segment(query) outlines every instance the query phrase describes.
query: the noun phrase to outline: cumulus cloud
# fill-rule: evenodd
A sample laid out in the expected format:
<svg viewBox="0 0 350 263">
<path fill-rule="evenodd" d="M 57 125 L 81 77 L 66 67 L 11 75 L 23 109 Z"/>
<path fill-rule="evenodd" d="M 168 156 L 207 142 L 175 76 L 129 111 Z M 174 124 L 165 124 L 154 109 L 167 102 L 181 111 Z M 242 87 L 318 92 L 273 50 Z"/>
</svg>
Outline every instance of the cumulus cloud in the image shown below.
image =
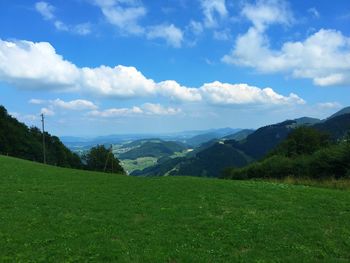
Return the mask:
<svg viewBox="0 0 350 263">
<path fill-rule="evenodd" d="M 0 78 L 3 80 L 20 87 L 26 87 L 34 89 L 46 88 L 47 89 L 61 89 L 71 88 L 75 86 L 79 78 L 79 69 L 73 64 L 63 59 L 62 56 L 58 55 L 53 47 L 49 43 L 45 42 L 34 43 L 29 41 L 24 41 L 10 42 L 0 40 Z"/>
<path fill-rule="evenodd" d="M 254 27 L 260 31 L 266 30 L 266 27 L 272 24 L 280 24 L 289 25 L 293 23 L 294 19 L 293 15 L 289 7 L 288 3 L 284 0 L 259 0 L 254 4 L 246 3 L 242 10 L 241 14 L 253 23 Z"/>
<path fill-rule="evenodd" d="M 151 115 L 175 115 L 181 113 L 181 109 L 169 107 L 165 107 L 159 104 L 146 103 L 141 106 L 140 107 L 136 106 L 129 108 L 113 108 L 100 111 L 96 110 L 92 111 L 88 113 L 88 116 L 95 117 L 111 118 L 116 117 L 128 116 Z"/>
<path fill-rule="evenodd" d="M 11 83 L 22 89 L 30 88 L 45 89 L 55 89 L 59 91 L 71 91 L 113 98 L 121 98 L 162 97 L 173 101 L 229 105 L 242 104 L 270 104 L 274 105 L 297 104 L 302 104 L 303 100 L 294 94 L 284 96 L 275 92 L 270 88 L 261 89 L 244 84 L 232 84 L 216 82 L 206 84 L 197 88 L 183 86 L 173 80 L 166 80 L 158 83 L 146 77 L 134 67 L 118 66 L 114 67 L 102 66 L 95 68 L 80 68 L 58 55 L 50 44 L 45 42 L 35 43 L 27 41 L 9 42 L 0 40 L 0 80 Z M 93 109 L 97 107 L 92 102 L 81 100 L 66 102 L 59 100 L 49 102 L 52 108 L 59 107 L 67 109 Z M 34 99 L 32 103 L 38 103 Z"/>
<path fill-rule="evenodd" d="M 41 108 L 41 113 L 45 115 L 51 116 L 55 115 L 56 111 L 63 110 L 68 111 L 72 111 L 97 110 L 98 108 L 99 107 L 92 102 L 87 100 L 80 99 L 68 101 L 60 100 L 62 99 L 48 100 L 32 99 L 28 101 L 30 104 L 41 105 L 45 105 L 45 107 Z"/>
<path fill-rule="evenodd" d="M 312 79 L 314 84 L 320 86 L 345 85 L 350 83 L 350 38 L 345 36 L 340 31 L 322 29 L 307 38 L 303 41 L 291 42 L 287 42 L 283 44 L 280 50 L 274 50 L 270 48 L 269 40 L 265 34 L 262 34 L 254 28 L 250 28 L 247 33 L 237 38 L 235 45 L 231 53 L 223 57 L 223 61 L 227 63 L 251 67 L 263 73 L 285 72 L 290 73 L 296 78 L 305 78 Z"/>
<path fill-rule="evenodd" d="M 168 80 L 158 83 L 156 86 L 157 92 L 165 97 L 167 97 L 173 100 L 187 101 L 191 101 L 193 102 L 202 100 L 202 97 L 200 93 L 199 94 L 199 89 L 182 86 L 175 81 L 173 80 Z"/>
<path fill-rule="evenodd" d="M 145 103 L 142 108 L 145 113 L 151 115 L 175 115 L 181 113 L 181 109 L 169 107 L 163 107 L 163 106 L 159 104 Z"/>
<path fill-rule="evenodd" d="M 60 99 L 55 99 L 57 100 L 50 101 L 50 105 L 53 107 L 59 108 L 67 110 L 79 110 L 77 111 L 86 110 L 95 110 L 98 108 L 93 102 L 86 100 L 79 99 L 66 102 Z"/>
<path fill-rule="evenodd" d="M 87 35 L 91 33 L 91 24 L 89 23 L 83 23 L 75 25 L 68 25 L 56 18 L 56 17 L 54 13 L 56 8 L 52 5 L 46 2 L 43 1 L 35 3 L 35 7 L 36 11 L 40 13 L 45 20 L 46 20 L 52 21 L 53 24 L 57 30 L 69 32 L 80 35 Z"/>
<path fill-rule="evenodd" d="M 204 99 L 208 102 L 212 104 L 225 105 L 232 105 L 253 104 L 257 105 L 261 104 L 274 105 L 302 104 L 305 104 L 305 101 L 296 95 L 292 93 L 288 96 L 284 96 L 277 93 L 270 88 L 261 89 L 257 87 L 246 85 L 248 84 L 233 84 L 223 83 L 216 81 L 216 82 L 205 84 L 199 89 Z"/>
<path fill-rule="evenodd" d="M 147 34 L 147 38 L 152 39 L 161 38 L 165 40 L 169 45 L 174 47 L 177 48 L 181 47 L 183 40 L 183 34 L 182 30 L 181 30 L 172 24 L 168 25 L 160 25 L 149 27 L 148 30 Z"/>
<path fill-rule="evenodd" d="M 147 79 L 143 74 L 133 67 L 127 67 L 119 65 L 113 68 L 105 66 L 101 66 L 97 68 L 85 68 L 87 67 L 81 69 L 81 86 L 86 89 L 93 93 L 96 93 L 107 96 L 124 98 L 148 96 L 154 94 L 155 94 L 155 83 L 152 79 Z"/>
<path fill-rule="evenodd" d="M 265 31 L 270 24 L 289 24 L 293 22 L 293 15 L 289 9 L 285 1 L 269 0 L 261 0 L 255 5 L 246 5 L 243 9 L 242 14 L 252 22 L 253 26 L 244 34 L 237 37 L 235 44 L 231 52 L 223 57 L 222 61 L 226 63 L 253 68 L 262 73 L 271 73 L 282 72 L 291 74 L 294 78 L 303 78 L 312 79 L 314 84 L 320 86 L 345 85 L 350 83 L 350 38 L 345 36 L 339 31 L 333 30 L 321 29 L 308 37 L 302 41 L 291 41 L 283 43 L 280 49 L 273 49 L 270 44 L 270 40 Z"/>
<path fill-rule="evenodd" d="M 138 115 L 142 114 L 144 112 L 138 107 L 134 107 L 130 108 L 114 108 L 101 111 L 95 110 L 88 113 L 88 116 L 95 117 L 97 117 L 110 118 L 123 116 Z"/>
</svg>

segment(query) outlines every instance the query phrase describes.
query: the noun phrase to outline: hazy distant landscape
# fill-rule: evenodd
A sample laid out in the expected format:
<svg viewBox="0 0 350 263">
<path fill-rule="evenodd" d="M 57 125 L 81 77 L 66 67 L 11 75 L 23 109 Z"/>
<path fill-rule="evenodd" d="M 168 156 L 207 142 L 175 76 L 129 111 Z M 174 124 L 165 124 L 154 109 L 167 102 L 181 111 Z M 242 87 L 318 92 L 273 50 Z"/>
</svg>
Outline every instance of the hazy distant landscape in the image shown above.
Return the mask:
<svg viewBox="0 0 350 263">
<path fill-rule="evenodd" d="M 193 262 L 350 262 L 350 2 L 346 0 L 323 1 L 279 0 L 188 0 L 174 1 L 152 0 L 86 0 L 64 1 L 42 0 L 13 0 L 0 2 L 0 262 L 151 262 L 185 263 Z"/>
</svg>

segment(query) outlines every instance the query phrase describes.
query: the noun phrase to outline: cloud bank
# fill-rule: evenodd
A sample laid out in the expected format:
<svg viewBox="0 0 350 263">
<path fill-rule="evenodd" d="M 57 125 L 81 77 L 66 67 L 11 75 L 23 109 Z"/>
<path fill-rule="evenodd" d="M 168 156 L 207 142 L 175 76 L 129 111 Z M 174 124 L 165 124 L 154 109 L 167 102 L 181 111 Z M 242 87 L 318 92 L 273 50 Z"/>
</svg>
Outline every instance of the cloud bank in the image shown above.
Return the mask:
<svg viewBox="0 0 350 263">
<path fill-rule="evenodd" d="M 286 96 L 277 93 L 270 88 L 263 89 L 245 84 L 230 84 L 217 81 L 205 84 L 197 88 L 183 86 L 173 80 L 166 80 L 158 83 L 146 77 L 134 67 L 128 67 L 120 65 L 115 67 L 103 66 L 94 68 L 84 67 L 80 68 L 60 56 L 48 42 L 40 42 L 36 43 L 28 41 L 6 41 L 0 40 L 0 80 L 10 83 L 21 89 L 39 89 L 81 93 L 112 98 L 142 98 L 161 97 L 173 101 L 192 103 L 205 103 L 215 105 L 232 105 L 255 104 L 275 105 L 298 104 L 304 104 L 304 100 L 292 93 Z M 69 104 L 56 103 L 62 107 L 73 107 L 77 102 Z M 79 105 L 84 104 L 80 100 Z"/>
</svg>

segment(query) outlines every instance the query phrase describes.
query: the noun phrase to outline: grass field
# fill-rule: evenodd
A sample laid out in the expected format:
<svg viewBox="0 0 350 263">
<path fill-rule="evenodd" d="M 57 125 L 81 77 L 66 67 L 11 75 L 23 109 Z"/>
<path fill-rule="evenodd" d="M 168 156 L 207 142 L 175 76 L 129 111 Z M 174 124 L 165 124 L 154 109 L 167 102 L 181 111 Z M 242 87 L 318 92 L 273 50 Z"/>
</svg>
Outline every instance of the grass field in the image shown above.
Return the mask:
<svg viewBox="0 0 350 263">
<path fill-rule="evenodd" d="M 186 177 L 146 178 L 137 178 L 80 171 L 51 167 L 11 158 L 0 156 L 0 262 L 264 262 L 350 262 L 350 192 L 337 190 L 262 182 L 217 180 Z"/>
</svg>

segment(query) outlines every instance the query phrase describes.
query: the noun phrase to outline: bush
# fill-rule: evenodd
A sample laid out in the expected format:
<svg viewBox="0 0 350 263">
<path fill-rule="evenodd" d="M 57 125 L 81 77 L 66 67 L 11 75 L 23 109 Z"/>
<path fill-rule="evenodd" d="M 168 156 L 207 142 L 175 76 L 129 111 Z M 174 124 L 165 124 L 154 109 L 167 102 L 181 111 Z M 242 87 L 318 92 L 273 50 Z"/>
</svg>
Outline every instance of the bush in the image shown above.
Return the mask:
<svg viewBox="0 0 350 263">
<path fill-rule="evenodd" d="M 83 158 L 85 160 L 87 169 L 89 170 L 105 172 L 112 173 L 125 174 L 124 170 L 120 164 L 119 160 L 107 149 L 102 145 L 98 145 L 98 146 L 92 148 Z"/>
</svg>

